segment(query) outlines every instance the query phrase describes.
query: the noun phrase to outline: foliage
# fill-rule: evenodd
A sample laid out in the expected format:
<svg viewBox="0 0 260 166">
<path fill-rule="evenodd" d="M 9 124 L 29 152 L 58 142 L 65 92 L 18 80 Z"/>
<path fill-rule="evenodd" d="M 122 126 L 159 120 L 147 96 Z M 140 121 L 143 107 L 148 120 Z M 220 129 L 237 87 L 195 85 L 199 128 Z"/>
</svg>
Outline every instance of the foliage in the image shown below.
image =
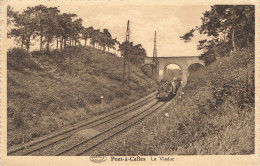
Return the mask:
<svg viewBox="0 0 260 166">
<path fill-rule="evenodd" d="M 174 77 L 176 79 L 181 79 L 181 75 L 182 73 L 180 69 L 168 69 L 165 71 L 164 80 L 173 81 Z"/>
<path fill-rule="evenodd" d="M 143 73 L 136 65 L 132 64 L 132 76 L 131 83 L 133 95 L 129 97 L 128 89 L 121 86 L 122 66 L 122 58 L 93 48 L 80 46 L 71 46 L 59 51 L 48 51 L 44 50 L 40 51 L 35 51 L 31 53 L 21 48 L 14 48 L 8 51 L 7 59 L 8 73 L 7 71 L 8 80 L 7 84 L 8 106 L 8 146 L 20 143 L 24 140 L 26 142 L 66 126 L 110 110 L 132 102 L 154 90 L 155 84 L 150 84 L 151 79 L 147 78 Z M 104 96 L 104 108 L 102 109 L 100 105 L 100 95 Z"/>
<path fill-rule="evenodd" d="M 146 51 L 142 46 L 141 44 L 133 45 L 133 43 L 132 42 L 128 42 L 126 41 L 120 44 L 119 45 L 119 51 L 121 51 L 121 55 L 122 57 L 128 59 L 126 60 L 130 60 L 130 62 L 134 64 L 139 65 L 143 63 L 144 57 L 146 57 Z"/>
<path fill-rule="evenodd" d="M 30 56 L 29 52 L 21 48 L 13 48 L 9 50 L 8 49 L 7 56 L 8 56 L 7 67 L 9 69 L 11 69 L 22 72 L 23 71 L 25 71 L 27 69 L 35 70 L 37 71 L 41 71 L 42 69 L 40 65 L 34 60 L 30 58 Z"/>
<path fill-rule="evenodd" d="M 115 49 L 115 46 L 118 42 L 116 38 L 113 38 L 108 29 L 103 29 L 102 33 L 98 28 L 97 30 L 92 27 L 85 28 L 82 24 L 83 22 L 82 18 L 77 18 L 77 15 L 72 13 L 60 13 L 60 10 L 56 7 L 49 7 L 41 5 L 32 7 L 28 7 L 21 12 L 14 11 L 12 7 L 8 6 L 7 11 L 8 29 L 8 38 L 15 38 L 16 42 L 20 44 L 21 48 L 25 46 L 28 51 L 32 44 L 31 40 L 40 37 L 40 50 L 42 50 L 44 44 L 46 44 L 46 49 L 49 50 L 50 49 L 50 45 L 56 38 L 56 49 L 58 49 L 59 44 L 61 50 L 69 45 L 81 45 L 80 39 L 84 39 L 86 47 L 87 40 L 90 39 L 93 46 L 94 47 L 105 50 L 108 49 Z"/>
<path fill-rule="evenodd" d="M 189 42 L 194 35 L 194 32 L 197 31 L 201 34 L 206 34 L 207 38 L 203 40 L 199 41 L 198 50 L 204 50 L 204 52 L 200 57 L 208 64 L 216 61 L 216 57 L 228 56 L 231 51 L 235 51 L 239 48 L 254 49 L 254 37 L 255 31 L 254 27 L 255 19 L 255 10 L 253 5 L 233 5 L 235 6 L 227 5 L 216 5 L 211 7 L 211 10 L 203 13 L 202 21 L 202 25 L 194 28 L 183 36 L 179 37 L 186 42 Z"/>
<path fill-rule="evenodd" d="M 117 40 L 117 38 L 113 38 L 111 33 L 106 28 L 102 30 L 98 29 L 94 29 L 92 26 L 87 28 L 83 26 L 83 21 L 81 18 L 77 18 L 77 15 L 73 13 L 60 13 L 60 10 L 56 7 L 49 7 L 41 5 L 37 5 L 39 6 L 28 7 L 21 12 L 14 11 L 12 7 L 8 6 L 7 16 L 8 16 L 8 38 L 14 38 L 17 43 L 20 44 L 21 48 L 26 48 L 28 52 L 32 44 L 32 40 L 40 39 L 40 52 L 46 44 L 46 51 L 50 51 L 50 44 L 56 40 L 56 51 L 60 46 L 60 50 L 61 50 L 69 46 L 81 45 L 81 40 L 84 40 L 84 45 L 87 46 L 88 40 L 90 45 L 94 48 L 109 52 L 111 48 L 112 49 L 116 50 L 116 45 L 119 45 L 119 49 L 122 53 L 122 57 L 129 58 L 133 64 L 139 65 L 143 62 L 143 58 L 146 56 L 146 52 L 142 45 L 138 44 L 134 46 L 127 46 L 126 48 L 126 43 L 124 42 L 120 44 Z M 129 47 L 128 50 L 128 57 L 126 57 L 124 52 L 127 47 Z"/>
<path fill-rule="evenodd" d="M 227 57 L 220 58 L 215 62 L 207 66 L 206 69 L 200 68 L 189 76 L 189 81 L 183 89 L 184 94 L 174 100 L 172 105 L 167 110 L 169 117 L 165 117 L 163 114 L 157 115 L 140 124 L 135 126 L 135 129 L 131 130 L 121 137 L 125 139 L 125 147 L 122 142 L 118 141 L 123 139 L 115 139 L 115 143 L 104 155 L 114 154 L 115 155 L 182 155 L 247 155 L 255 153 L 255 125 L 254 76 L 254 52 L 248 53 L 248 50 L 241 49 Z"/>
<path fill-rule="evenodd" d="M 7 55 L 11 57 L 11 58 L 18 59 L 22 59 L 30 56 L 30 53 L 24 49 L 20 48 L 12 48 L 8 50 Z"/>
</svg>

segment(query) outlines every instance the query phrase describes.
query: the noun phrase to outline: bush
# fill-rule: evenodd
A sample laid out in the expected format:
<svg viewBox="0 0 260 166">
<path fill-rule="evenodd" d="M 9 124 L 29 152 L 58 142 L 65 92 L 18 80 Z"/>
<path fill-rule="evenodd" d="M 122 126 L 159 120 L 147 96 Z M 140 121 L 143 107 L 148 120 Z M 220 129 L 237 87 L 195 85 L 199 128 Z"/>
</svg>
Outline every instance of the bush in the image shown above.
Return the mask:
<svg viewBox="0 0 260 166">
<path fill-rule="evenodd" d="M 39 51 L 32 51 L 31 53 L 32 57 L 37 58 L 41 56 L 50 56 L 51 54 L 51 52 L 46 50 L 43 50 Z"/>
<path fill-rule="evenodd" d="M 25 124 L 24 119 L 22 115 L 19 111 L 16 111 L 13 117 L 13 124 L 14 124 L 16 128 L 23 128 L 24 124 Z"/>
<path fill-rule="evenodd" d="M 8 55 L 8 115 L 10 126 L 8 122 L 8 146 L 20 142 L 22 136 L 18 136 L 21 131 L 19 126 L 24 126 L 23 130 L 27 132 L 26 136 L 26 141 L 44 135 L 68 125 L 75 123 L 88 117 L 97 115 L 110 109 L 127 104 L 138 98 L 136 97 L 141 97 L 154 90 L 155 84 L 151 85 L 151 80 L 147 78 L 149 83 L 142 81 L 138 77 L 139 85 L 148 92 L 143 94 L 143 91 L 138 91 L 138 86 L 133 84 L 132 96 L 129 97 L 128 89 L 122 87 L 121 79 L 122 75 L 122 59 L 95 49 L 77 46 L 78 47 L 68 47 L 61 51 L 54 51 L 46 52 L 45 50 L 39 51 L 34 51 L 30 54 L 26 51 L 22 49 L 10 49 Z M 145 77 L 137 67 L 132 65 L 133 76 L 139 74 Z M 104 96 L 105 109 L 100 109 L 100 95 Z M 25 114 L 20 116 L 15 115 L 20 109 Z"/>
<path fill-rule="evenodd" d="M 216 154 L 244 154 L 242 151 L 248 152 L 249 151 L 253 152 L 254 149 L 252 145 L 254 141 L 254 120 L 252 120 L 254 116 L 254 63 L 254 52 L 249 53 L 243 50 L 239 50 L 238 52 L 230 54 L 230 56 L 221 58 L 214 63 L 206 67 L 206 70 L 200 70 L 190 76 L 188 84 L 184 89 L 186 91 L 183 99 L 191 108 L 195 106 L 196 111 L 198 111 L 199 115 L 193 115 L 192 119 L 186 121 L 185 126 L 190 126 L 191 131 L 189 132 L 199 133 L 205 129 L 205 140 L 210 140 L 210 133 L 218 134 L 218 139 L 213 141 L 215 142 L 222 141 L 222 145 L 218 152 L 213 150 L 211 153 Z M 236 133 L 239 125 L 252 126 L 252 128 L 246 127 L 240 131 L 248 134 L 244 135 L 232 134 L 230 138 L 230 133 Z M 207 145 L 203 145 L 202 138 L 195 142 L 200 146 L 203 146 L 204 151 L 198 151 L 195 153 L 205 154 L 209 154 L 209 152 L 205 151 Z M 243 145 L 246 136 L 250 143 L 246 146 L 236 147 L 236 144 Z M 229 151 L 225 150 L 225 145 L 233 148 Z M 228 140 L 233 140 L 237 139 L 237 144 Z M 211 148 L 216 148 L 217 144 Z M 187 150 L 183 153 L 187 154 Z M 196 117 L 200 119 L 196 120 L 195 121 Z M 184 130 L 188 133 L 187 129 Z M 194 138 L 191 135 L 190 138 Z M 185 149 L 191 149 L 186 147 Z"/>
<path fill-rule="evenodd" d="M 12 58 L 13 59 L 22 59 L 28 57 L 29 57 L 30 53 L 24 49 L 22 48 L 12 48 L 8 50 L 7 55 L 8 56 Z"/>
<path fill-rule="evenodd" d="M 205 69 L 200 69 L 195 72 L 190 74 L 187 85 L 183 89 L 185 93 L 182 98 L 175 101 L 169 111 L 170 118 L 160 117 L 165 121 L 157 126 L 153 123 L 147 124 L 150 128 L 145 132 L 137 135 L 141 140 L 135 140 L 141 142 L 137 149 L 134 153 L 143 155 L 148 154 L 152 154 L 156 152 L 162 155 L 176 154 L 187 155 L 236 155 L 254 154 L 255 142 L 254 101 L 254 52 L 249 53 L 241 49 L 239 52 L 233 53 L 228 57 L 224 57 L 209 65 Z M 148 140 L 148 143 L 142 140 Z"/>
<path fill-rule="evenodd" d="M 8 69 L 13 69 L 17 71 L 24 71 L 24 69 L 30 69 L 40 71 L 42 71 L 42 69 L 38 62 L 34 59 L 31 57 L 29 52 L 21 48 L 13 48 L 9 50 L 8 49 L 7 56 L 7 65 Z"/>
<path fill-rule="evenodd" d="M 113 72 L 109 74 L 108 77 L 108 78 L 113 79 L 120 82 L 122 81 L 122 76 L 121 76 L 116 73 Z"/>
<path fill-rule="evenodd" d="M 228 96 L 234 96 L 234 98 L 237 102 L 238 106 L 243 109 L 244 105 L 250 104 L 254 105 L 254 63 L 253 59 L 254 55 L 251 53 L 247 53 L 242 50 L 234 54 L 232 54 L 228 57 L 224 57 L 220 59 L 216 62 L 211 65 L 207 66 L 206 70 L 200 70 L 189 77 L 189 81 L 184 89 L 188 92 L 194 94 L 192 98 L 196 99 L 197 98 L 198 106 L 204 103 L 198 100 L 201 99 L 206 103 L 212 103 L 213 107 L 217 107 L 222 104 L 223 100 L 224 102 Z M 196 79 L 199 77 L 201 79 Z M 193 87 L 198 87 L 198 89 Z M 203 94 L 203 99 L 201 97 Z M 206 108 L 209 110 L 211 108 Z"/>
</svg>

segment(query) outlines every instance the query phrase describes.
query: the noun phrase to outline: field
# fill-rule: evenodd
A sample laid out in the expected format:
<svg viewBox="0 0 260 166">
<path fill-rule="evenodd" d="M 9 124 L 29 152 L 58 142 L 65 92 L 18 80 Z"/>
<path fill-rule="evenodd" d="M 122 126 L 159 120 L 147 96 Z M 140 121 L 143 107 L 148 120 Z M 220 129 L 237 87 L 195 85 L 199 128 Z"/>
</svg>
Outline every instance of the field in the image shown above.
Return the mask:
<svg viewBox="0 0 260 166">
<path fill-rule="evenodd" d="M 47 134 L 83 120 L 121 106 L 134 101 L 146 95 L 155 90 L 156 84 L 142 72 L 138 66 L 132 64 L 131 71 L 131 89 L 132 95 L 129 94 L 128 88 L 122 86 L 122 58 L 116 56 L 110 53 L 106 53 L 100 50 L 94 49 L 87 47 L 76 46 L 67 48 L 62 51 L 35 51 L 30 53 L 22 49 L 14 48 L 8 51 L 8 112 L 8 146 L 30 141 L 34 138 Z M 104 104 L 103 109 L 101 106 L 100 96 L 104 96 Z"/>
</svg>

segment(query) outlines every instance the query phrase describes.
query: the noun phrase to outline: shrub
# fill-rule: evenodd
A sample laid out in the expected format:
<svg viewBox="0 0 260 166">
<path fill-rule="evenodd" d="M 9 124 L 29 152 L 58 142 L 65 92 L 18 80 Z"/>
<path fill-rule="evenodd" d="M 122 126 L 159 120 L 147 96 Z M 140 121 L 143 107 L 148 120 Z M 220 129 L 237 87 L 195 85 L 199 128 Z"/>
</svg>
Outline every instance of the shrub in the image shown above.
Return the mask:
<svg viewBox="0 0 260 166">
<path fill-rule="evenodd" d="M 10 126 L 8 122 L 8 145 L 21 142 L 21 136 L 15 136 L 22 132 L 19 126 L 24 126 L 23 130 L 27 132 L 26 137 L 26 141 L 49 133 L 62 127 L 75 123 L 88 117 L 97 115 L 110 109 L 127 104 L 140 97 L 147 95 L 155 87 L 144 81 L 139 82 L 140 86 L 146 89 L 147 93 L 138 90 L 137 84 L 133 89 L 131 98 L 127 88 L 122 88 L 121 78 L 122 76 L 122 59 L 95 49 L 82 47 L 70 47 L 60 51 L 35 51 L 31 53 L 32 57 L 24 50 L 17 49 L 9 50 L 8 63 L 8 115 Z M 100 109 L 100 95 L 104 96 L 105 109 Z M 133 66 L 134 75 L 142 72 L 135 66 Z M 25 115 L 18 116 L 14 115 L 21 109 Z M 19 61 L 15 58 L 21 53 Z"/>
<path fill-rule="evenodd" d="M 32 51 L 31 53 L 32 57 L 37 58 L 40 56 L 50 56 L 51 54 L 51 52 L 46 50 L 43 50 L 39 51 Z"/>
<path fill-rule="evenodd" d="M 28 57 L 29 57 L 30 53 L 24 49 L 22 48 L 18 48 L 14 47 L 16 48 L 12 48 L 8 50 L 7 55 L 8 56 L 12 58 L 13 59 L 22 59 Z"/>
<path fill-rule="evenodd" d="M 120 82 L 122 81 L 122 77 L 116 73 L 113 72 L 109 74 L 108 77 L 108 78 L 113 79 Z"/>
<path fill-rule="evenodd" d="M 13 124 L 14 124 L 16 128 L 23 128 L 25 124 L 24 119 L 21 113 L 19 112 L 21 111 L 16 111 L 13 117 Z"/>
<path fill-rule="evenodd" d="M 170 118 L 165 118 L 161 117 L 161 119 L 165 119 L 164 123 L 157 126 L 153 123 L 147 124 L 152 126 L 147 132 L 138 134 L 141 140 L 141 142 L 137 150 L 133 153 L 143 154 L 152 154 L 155 152 L 161 152 L 158 154 L 205 155 L 223 155 L 227 154 L 231 155 L 238 154 L 242 155 L 254 153 L 255 125 L 254 118 L 254 54 L 241 50 L 239 52 L 233 53 L 228 57 L 221 58 L 206 67 L 206 70 L 202 69 L 190 74 L 189 81 L 184 89 L 185 92 L 181 99 L 177 100 L 169 111 Z M 148 143 L 142 140 L 149 140 Z M 133 140 L 137 142 L 140 140 Z"/>
<path fill-rule="evenodd" d="M 36 60 L 31 57 L 29 52 L 21 48 L 13 48 L 9 50 L 8 49 L 7 56 L 7 62 L 8 69 L 13 69 L 17 71 L 24 71 L 25 68 L 40 71 L 42 71 L 42 69 L 40 65 Z"/>
</svg>

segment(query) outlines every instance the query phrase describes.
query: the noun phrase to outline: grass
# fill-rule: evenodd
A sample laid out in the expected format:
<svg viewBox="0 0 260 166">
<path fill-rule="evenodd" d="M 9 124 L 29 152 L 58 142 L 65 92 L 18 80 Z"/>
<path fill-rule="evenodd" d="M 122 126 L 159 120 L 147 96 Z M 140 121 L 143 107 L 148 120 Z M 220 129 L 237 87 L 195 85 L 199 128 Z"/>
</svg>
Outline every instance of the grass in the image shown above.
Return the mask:
<svg viewBox="0 0 260 166">
<path fill-rule="evenodd" d="M 128 144 L 123 148 L 117 148 L 110 150 L 116 155 L 246 155 L 254 153 L 255 145 L 254 141 L 255 139 L 254 84 L 254 54 L 241 50 L 239 52 L 231 53 L 230 56 L 221 58 L 204 69 L 200 69 L 190 75 L 188 83 L 184 89 L 184 95 L 171 106 L 168 111 L 170 117 L 159 116 L 158 121 L 155 117 L 145 124 L 138 128 L 134 129 L 135 137 L 128 136 L 127 139 Z"/>
<path fill-rule="evenodd" d="M 142 97 L 155 90 L 155 83 L 144 74 L 139 67 L 132 65 L 131 85 L 133 94 L 129 96 L 128 88 L 122 86 L 122 59 L 112 54 L 102 52 L 102 51 L 86 47 L 69 47 L 60 52 L 56 51 L 49 52 L 43 51 L 35 51 L 30 53 L 16 47 L 8 51 L 8 105 L 7 111 L 8 117 L 8 147 L 17 144 L 30 141 L 34 138 L 45 135 L 80 121 L 134 101 Z M 100 95 L 104 96 L 104 108 L 100 108 Z"/>
</svg>

